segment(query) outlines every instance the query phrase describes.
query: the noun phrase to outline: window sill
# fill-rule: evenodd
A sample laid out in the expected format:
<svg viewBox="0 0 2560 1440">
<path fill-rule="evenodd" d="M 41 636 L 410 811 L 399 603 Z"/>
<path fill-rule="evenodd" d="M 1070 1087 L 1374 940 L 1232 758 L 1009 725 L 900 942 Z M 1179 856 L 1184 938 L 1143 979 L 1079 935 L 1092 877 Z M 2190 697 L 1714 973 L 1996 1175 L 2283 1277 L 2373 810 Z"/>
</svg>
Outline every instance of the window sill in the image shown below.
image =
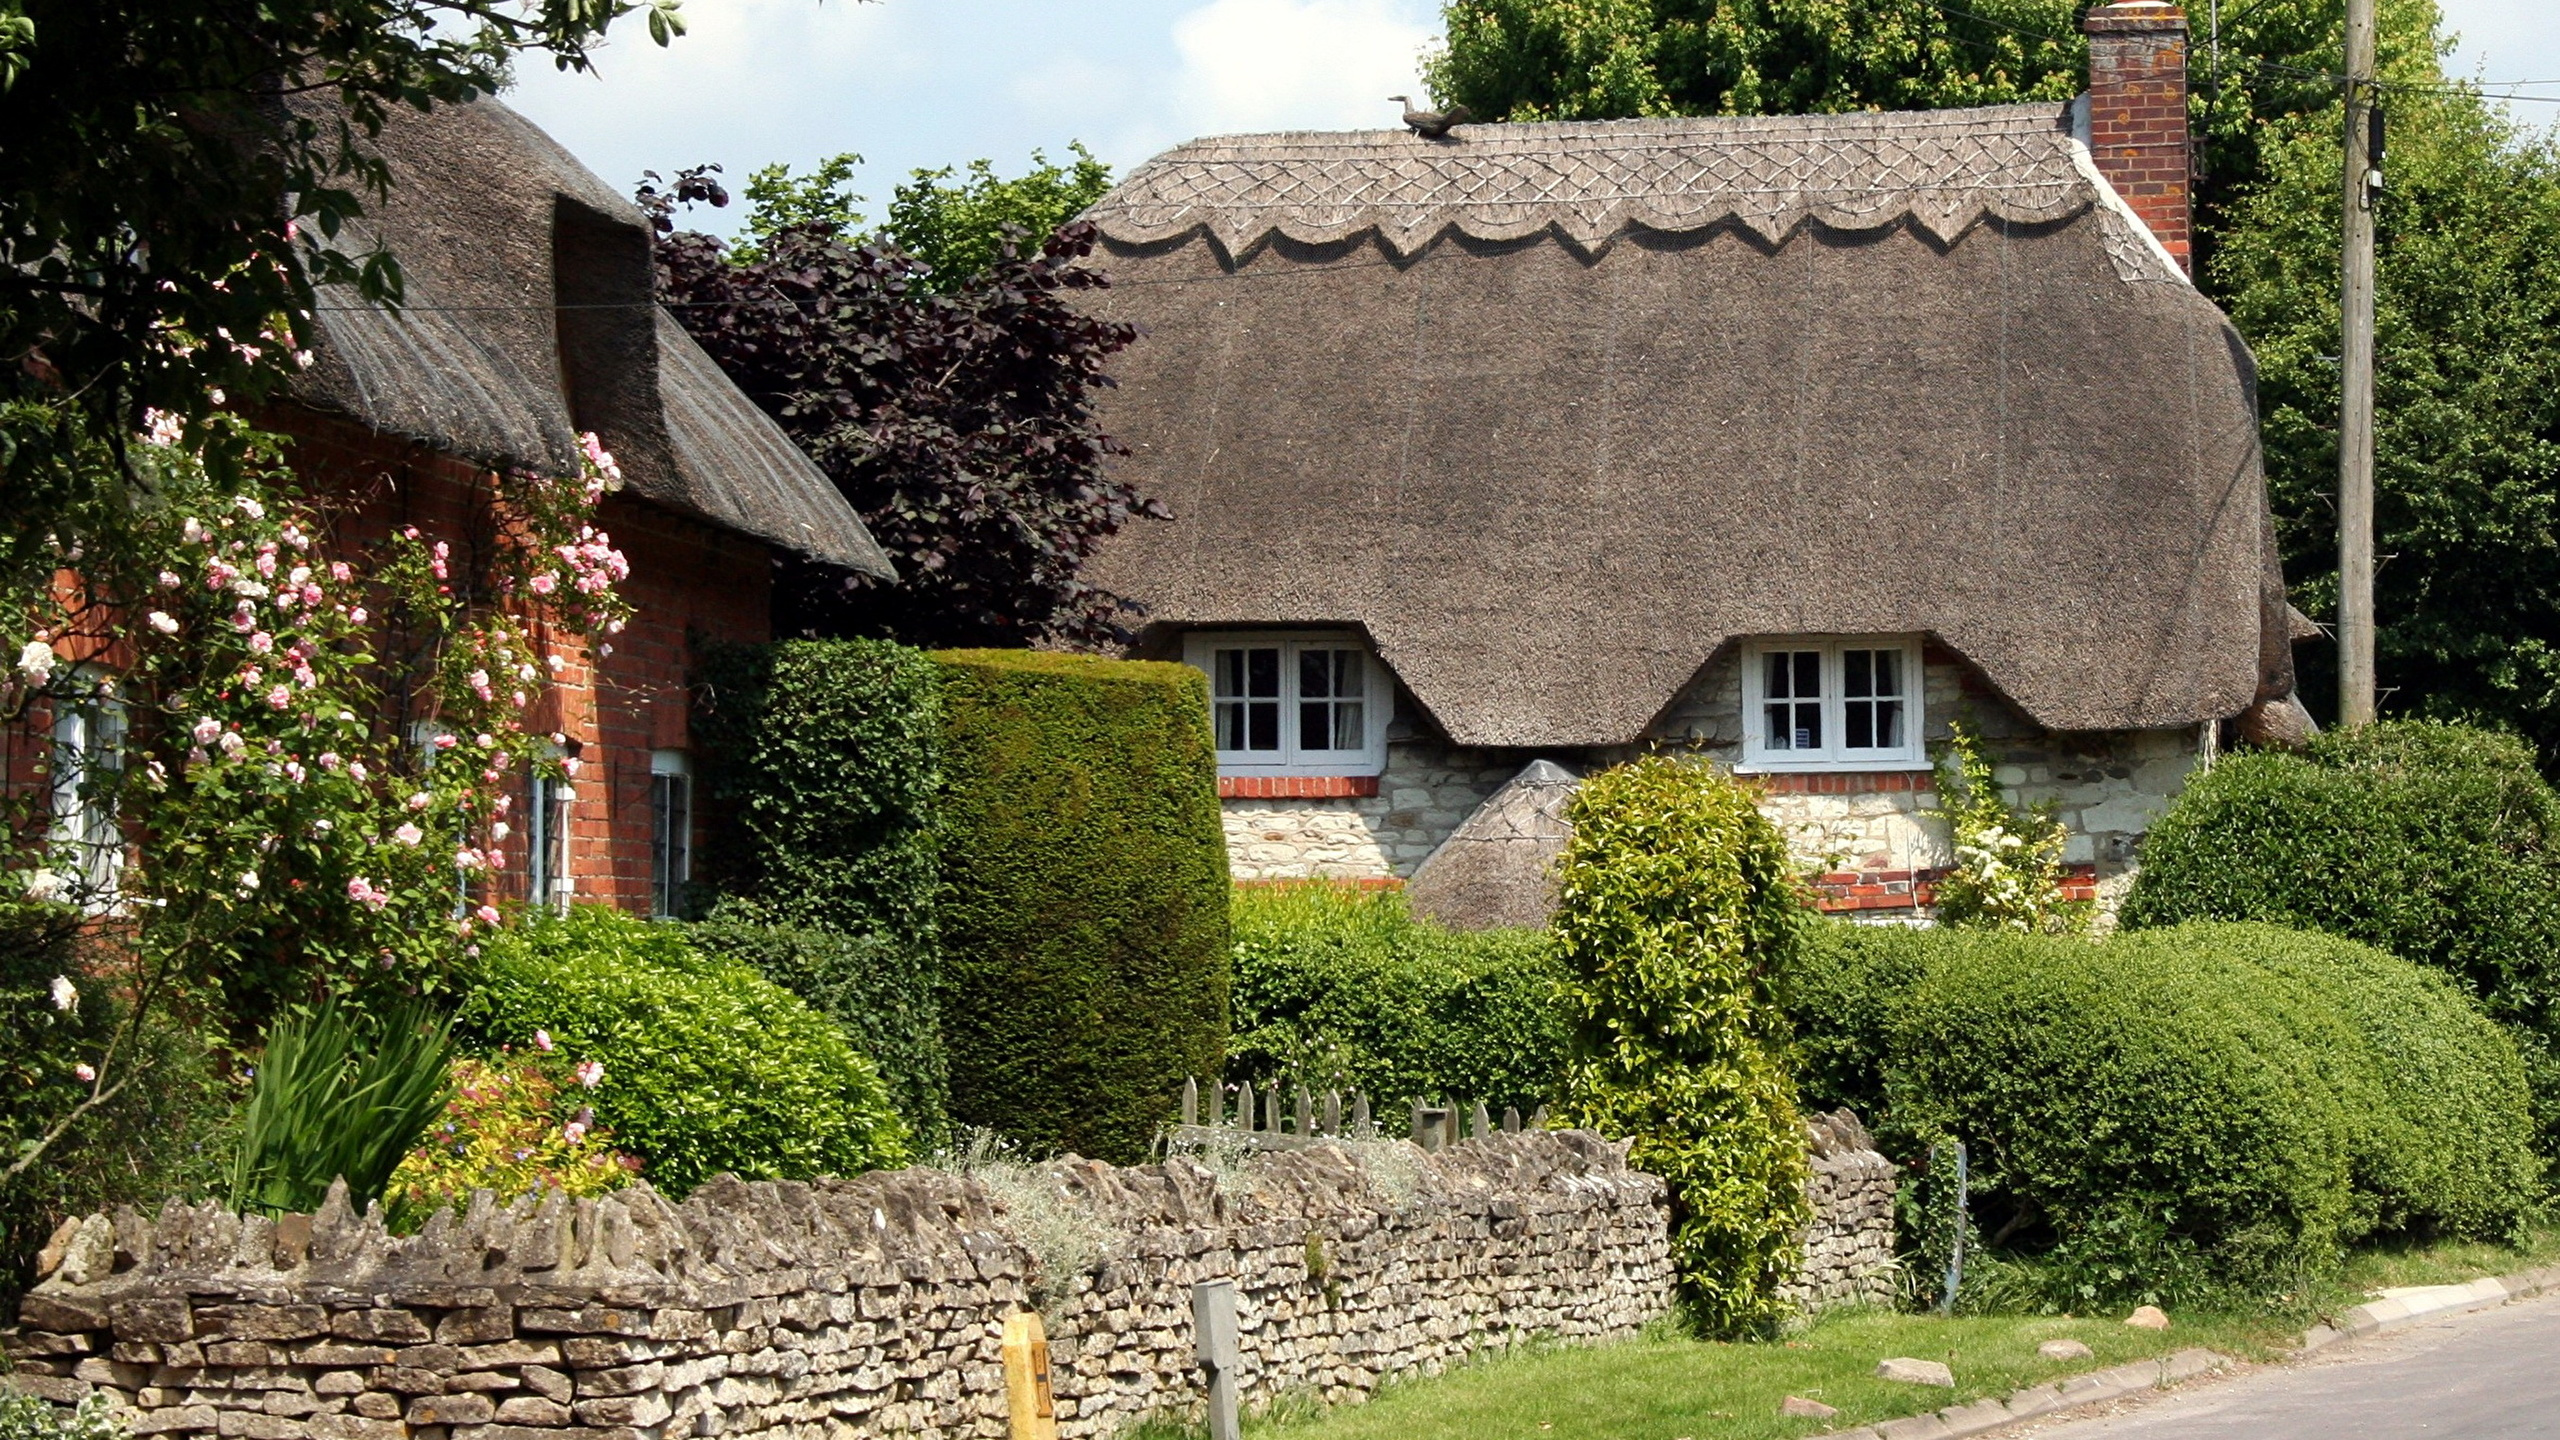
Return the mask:
<svg viewBox="0 0 2560 1440">
<path fill-rule="evenodd" d="M 1891 760 L 1842 759 L 1838 760 L 1797 761 L 1770 760 L 1749 761 L 1735 765 L 1732 772 L 1738 775 L 1773 774 L 1878 774 L 1919 772 L 1926 773 L 1934 770 L 1934 763 L 1926 759 Z"/>
<path fill-rule="evenodd" d="M 1375 775 L 1349 776 L 1283 775 L 1223 775 L 1218 778 L 1217 791 L 1220 799 L 1280 799 L 1369 798 L 1380 794 L 1380 777 Z"/>
</svg>

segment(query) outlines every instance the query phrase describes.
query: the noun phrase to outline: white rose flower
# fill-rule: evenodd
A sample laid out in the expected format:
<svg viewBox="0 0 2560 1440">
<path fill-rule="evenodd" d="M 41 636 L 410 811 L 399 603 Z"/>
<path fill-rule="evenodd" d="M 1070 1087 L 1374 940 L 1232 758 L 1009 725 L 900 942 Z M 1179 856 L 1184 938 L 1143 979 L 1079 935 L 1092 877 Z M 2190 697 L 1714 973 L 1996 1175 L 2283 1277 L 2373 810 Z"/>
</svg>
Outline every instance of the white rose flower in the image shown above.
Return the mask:
<svg viewBox="0 0 2560 1440">
<path fill-rule="evenodd" d="M 17 661 L 17 668 L 31 683 L 41 685 L 48 681 L 55 667 L 56 658 L 49 643 L 39 640 L 30 640 L 22 649 Z"/>
<path fill-rule="evenodd" d="M 55 1009 L 64 1012 L 76 1012 L 79 996 L 74 984 L 66 975 L 57 975 L 52 980 L 50 989 L 51 999 Z"/>
<path fill-rule="evenodd" d="M 25 885 L 25 893 L 30 900 L 39 903 L 49 903 L 59 898 L 64 888 L 63 878 L 57 873 L 47 869 L 37 869 L 29 872 Z"/>
</svg>

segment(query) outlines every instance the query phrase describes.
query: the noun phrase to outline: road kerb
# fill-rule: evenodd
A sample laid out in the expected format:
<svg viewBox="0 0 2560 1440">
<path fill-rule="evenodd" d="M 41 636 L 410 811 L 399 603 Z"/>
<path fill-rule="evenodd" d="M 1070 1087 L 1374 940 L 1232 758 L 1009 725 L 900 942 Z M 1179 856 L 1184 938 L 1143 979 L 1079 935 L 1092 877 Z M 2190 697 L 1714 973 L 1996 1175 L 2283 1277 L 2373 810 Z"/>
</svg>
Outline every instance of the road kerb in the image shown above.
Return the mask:
<svg viewBox="0 0 2560 1440">
<path fill-rule="evenodd" d="M 2191 1348 L 2163 1358 L 2139 1361 L 2065 1377 L 2025 1389 L 2005 1398 L 1988 1398 L 1928 1414 L 1901 1418 L 1851 1430 L 1828 1432 L 1842 1440 L 1963 1440 L 2054 1411 L 2120 1398 L 2175 1383 L 2229 1363 L 2229 1358 L 2207 1349 Z"/>
<path fill-rule="evenodd" d="M 1820 1440 L 1961 1440 L 2052 1412 L 2113 1399 L 2174 1384 L 2234 1363 L 2232 1358 L 2202 1347 L 2190 1347 L 2160 1359 L 2140 1361 L 2060 1378 L 2012 1394 L 1848 1430 L 1827 1432 Z M 2488 1308 L 2560 1288 L 2560 1267 L 2552 1265 L 2455 1286 L 2426 1287 L 2427 1293 L 2382 1298 L 2361 1305 L 2307 1331 L 2296 1354 L 2309 1354 L 2342 1340 L 2390 1332 L 2426 1319 Z"/>
</svg>

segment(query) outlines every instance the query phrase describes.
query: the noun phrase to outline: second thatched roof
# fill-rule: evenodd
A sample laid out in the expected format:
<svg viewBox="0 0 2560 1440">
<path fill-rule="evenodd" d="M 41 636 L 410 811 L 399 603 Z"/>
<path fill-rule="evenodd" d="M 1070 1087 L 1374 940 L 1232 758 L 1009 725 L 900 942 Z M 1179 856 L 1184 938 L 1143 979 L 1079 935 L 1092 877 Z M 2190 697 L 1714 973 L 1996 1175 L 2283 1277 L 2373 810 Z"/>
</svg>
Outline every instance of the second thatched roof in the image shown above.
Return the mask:
<svg viewBox="0 0 2560 1440">
<path fill-rule="evenodd" d="M 1124 532 L 1094 563 L 1097 582 L 1135 597 L 1156 626 L 1357 625 L 1453 740 L 1496 747 L 1599 746 L 1632 742 L 1720 648 L 1750 634 L 1926 632 L 1965 656 L 2036 721 L 2056 730 L 2148 729 L 2228 716 L 2291 686 L 2282 585 L 2272 571 L 2249 354 L 2092 167 L 2062 104 L 1933 113 L 1471 126 L 1438 143 L 1395 131 L 1226 137 L 1184 145 L 1144 165 L 1094 208 L 1115 286 L 1096 304 L 1147 332 L 1117 365 L 1103 420 L 1135 453 L 1124 462 L 1177 519 Z"/>
</svg>

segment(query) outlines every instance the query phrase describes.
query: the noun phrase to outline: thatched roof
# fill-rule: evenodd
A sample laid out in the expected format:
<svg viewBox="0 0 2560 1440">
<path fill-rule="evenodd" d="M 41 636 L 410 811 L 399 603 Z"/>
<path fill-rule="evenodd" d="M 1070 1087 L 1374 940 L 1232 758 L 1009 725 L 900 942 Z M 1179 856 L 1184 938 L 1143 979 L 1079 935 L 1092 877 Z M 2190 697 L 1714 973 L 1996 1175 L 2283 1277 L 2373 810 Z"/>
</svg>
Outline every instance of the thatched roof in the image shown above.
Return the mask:
<svg viewBox="0 0 2560 1440">
<path fill-rule="evenodd" d="M 1721 646 L 1742 635 L 1927 631 L 1958 651 L 2037 721 L 2060 730 L 2145 729 L 2225 716 L 2289 687 L 2282 607 L 2269 565 L 2250 355 L 2222 315 L 2188 284 L 2070 138 L 2068 106 L 2042 105 L 1934 113 L 1475 126 L 1435 143 L 1397 131 L 1228 137 L 1184 145 L 1144 165 L 1093 209 L 1116 285 L 1096 303 L 1147 331 L 1115 368 L 1104 424 L 1136 450 L 1124 463 L 1177 517 L 1111 541 L 1092 578 L 1145 604 L 1154 625 L 1356 624 L 1455 741 L 1507 747 L 1632 742 Z"/>
<path fill-rule="evenodd" d="M 731 383 L 654 301 L 647 223 L 633 207 L 531 124 L 494 100 L 393 117 L 378 144 L 393 173 L 392 193 L 363 221 L 354 248 L 378 235 L 402 264 L 405 302 L 395 311 L 366 304 L 348 291 L 322 291 L 314 366 L 297 382 L 296 399 L 481 464 L 576 473 L 578 431 L 594 429 L 621 463 L 629 490 L 656 503 L 818 560 L 886 579 L 895 573 L 849 504 L 787 436 Z"/>
</svg>

